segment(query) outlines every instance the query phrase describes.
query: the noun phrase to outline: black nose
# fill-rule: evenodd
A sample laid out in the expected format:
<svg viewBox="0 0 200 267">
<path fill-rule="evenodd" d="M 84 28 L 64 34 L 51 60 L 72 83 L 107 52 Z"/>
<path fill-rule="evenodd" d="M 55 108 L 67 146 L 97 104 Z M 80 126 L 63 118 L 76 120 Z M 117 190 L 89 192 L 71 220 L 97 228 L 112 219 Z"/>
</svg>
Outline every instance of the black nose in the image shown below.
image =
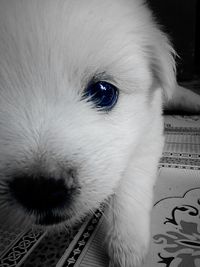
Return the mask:
<svg viewBox="0 0 200 267">
<path fill-rule="evenodd" d="M 35 177 L 22 175 L 12 179 L 9 183 L 9 186 L 12 197 L 27 210 L 33 212 L 39 212 L 39 213 L 54 209 L 55 208 L 63 208 L 68 205 L 71 200 L 72 196 L 72 189 L 67 188 L 63 179 L 47 178 L 43 176 L 39 176 Z"/>
</svg>

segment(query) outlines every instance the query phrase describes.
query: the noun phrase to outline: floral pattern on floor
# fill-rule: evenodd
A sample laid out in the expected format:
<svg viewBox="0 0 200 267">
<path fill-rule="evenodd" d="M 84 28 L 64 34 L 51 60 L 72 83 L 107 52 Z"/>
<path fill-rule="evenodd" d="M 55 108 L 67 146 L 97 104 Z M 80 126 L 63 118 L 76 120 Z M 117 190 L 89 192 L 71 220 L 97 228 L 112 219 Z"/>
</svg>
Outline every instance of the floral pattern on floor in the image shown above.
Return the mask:
<svg viewBox="0 0 200 267">
<path fill-rule="evenodd" d="M 156 222 L 152 222 L 153 228 L 153 235 L 154 249 L 156 249 L 156 253 L 153 255 L 157 255 L 157 263 L 164 267 L 195 267 L 200 266 L 200 188 L 195 188 L 185 193 L 185 194 L 182 198 L 176 197 L 172 197 L 164 199 L 155 204 L 154 210 Z"/>
</svg>

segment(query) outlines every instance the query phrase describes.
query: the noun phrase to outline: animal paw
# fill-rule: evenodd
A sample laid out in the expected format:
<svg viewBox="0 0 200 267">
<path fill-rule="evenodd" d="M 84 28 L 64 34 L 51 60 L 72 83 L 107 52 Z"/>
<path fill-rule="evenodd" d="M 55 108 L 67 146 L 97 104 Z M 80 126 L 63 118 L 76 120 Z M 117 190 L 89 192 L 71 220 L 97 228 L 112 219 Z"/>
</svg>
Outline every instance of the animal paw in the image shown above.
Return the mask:
<svg viewBox="0 0 200 267">
<path fill-rule="evenodd" d="M 124 246 L 119 243 L 121 242 L 115 242 L 110 248 L 109 252 L 110 260 L 109 267 L 139 267 L 143 264 L 145 259 L 148 252 L 148 245 L 146 244 L 144 245 L 140 244 L 140 245 L 135 243 L 130 246 Z"/>
</svg>

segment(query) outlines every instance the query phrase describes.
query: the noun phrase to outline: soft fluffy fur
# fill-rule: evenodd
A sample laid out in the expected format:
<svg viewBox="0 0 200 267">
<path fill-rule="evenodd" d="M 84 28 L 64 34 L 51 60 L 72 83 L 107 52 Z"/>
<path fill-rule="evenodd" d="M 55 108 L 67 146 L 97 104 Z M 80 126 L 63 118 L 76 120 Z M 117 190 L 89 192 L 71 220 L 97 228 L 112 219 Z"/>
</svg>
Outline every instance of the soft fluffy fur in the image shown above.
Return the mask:
<svg viewBox="0 0 200 267">
<path fill-rule="evenodd" d="M 107 242 L 111 266 L 131 267 L 140 265 L 147 252 L 150 236 L 150 214 L 152 206 L 153 190 L 156 179 L 157 164 L 163 148 L 163 132 L 162 105 L 163 100 L 171 97 L 176 86 L 174 52 L 167 38 L 160 30 L 154 21 L 151 13 L 143 1 L 136 0 L 0 0 L 0 173 L 0 197 L 1 213 L 13 218 L 10 220 L 34 224 L 35 220 L 34 214 L 27 214 L 9 195 L 7 183 L 16 173 L 25 172 L 31 174 L 41 170 L 58 179 L 61 175 L 65 175 L 66 183 L 70 183 L 67 171 L 72 168 L 76 169 L 75 177 L 80 189 L 71 206 L 65 211 L 70 218 L 64 223 L 71 225 L 90 211 L 96 209 L 102 201 L 113 195 L 107 215 L 108 229 Z M 82 95 L 87 85 L 93 77 L 113 83 L 120 90 L 119 101 L 109 113 L 98 111 L 88 102 L 82 99 Z"/>
</svg>

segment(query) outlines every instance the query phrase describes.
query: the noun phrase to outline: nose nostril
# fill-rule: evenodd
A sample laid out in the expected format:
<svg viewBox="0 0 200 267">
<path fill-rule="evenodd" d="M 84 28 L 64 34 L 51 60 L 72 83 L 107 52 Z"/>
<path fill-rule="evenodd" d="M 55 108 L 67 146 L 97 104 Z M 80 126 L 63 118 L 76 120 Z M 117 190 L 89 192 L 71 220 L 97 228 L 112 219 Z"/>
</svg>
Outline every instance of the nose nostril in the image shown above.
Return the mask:
<svg viewBox="0 0 200 267">
<path fill-rule="evenodd" d="M 26 209 L 30 211 L 34 211 L 41 212 L 46 211 L 50 209 L 57 208 L 62 208 L 69 204 L 72 196 L 72 189 L 67 188 L 63 179 L 46 178 L 43 176 L 34 177 L 26 176 L 20 176 L 16 177 L 9 182 L 9 186 L 12 197 L 14 197 L 18 203 L 19 203 Z"/>
</svg>

